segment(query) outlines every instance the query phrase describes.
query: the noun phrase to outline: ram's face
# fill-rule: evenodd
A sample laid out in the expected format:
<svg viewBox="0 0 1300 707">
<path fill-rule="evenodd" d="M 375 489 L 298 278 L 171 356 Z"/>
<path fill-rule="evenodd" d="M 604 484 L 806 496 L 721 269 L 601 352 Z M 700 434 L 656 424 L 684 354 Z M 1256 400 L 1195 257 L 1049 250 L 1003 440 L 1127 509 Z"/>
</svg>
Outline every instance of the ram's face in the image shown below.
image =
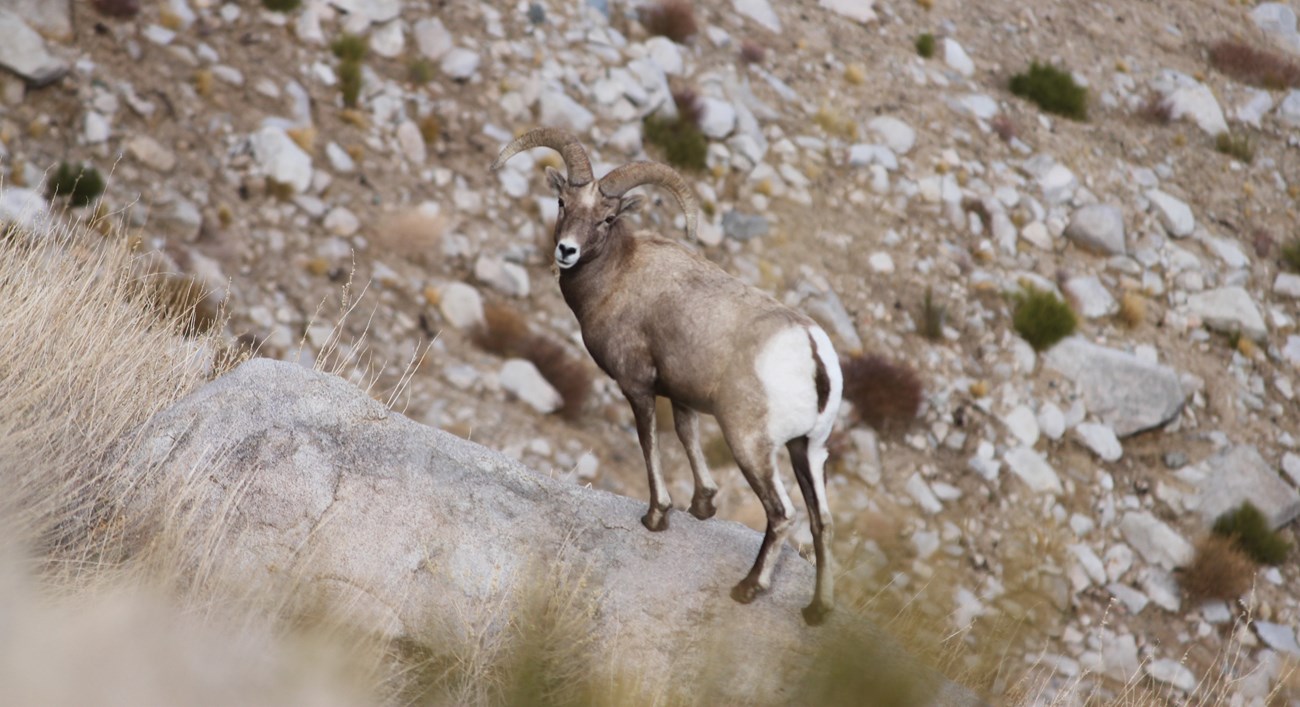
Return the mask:
<svg viewBox="0 0 1300 707">
<path fill-rule="evenodd" d="M 554 256 L 557 266 L 562 270 L 568 270 L 599 255 L 605 244 L 607 238 L 620 218 L 638 208 L 641 202 L 640 197 L 607 197 L 600 192 L 599 182 L 594 181 L 578 186 L 568 184 L 567 179 L 557 171 L 547 168 L 548 179 L 557 193 L 559 206 L 554 233 Z"/>
</svg>

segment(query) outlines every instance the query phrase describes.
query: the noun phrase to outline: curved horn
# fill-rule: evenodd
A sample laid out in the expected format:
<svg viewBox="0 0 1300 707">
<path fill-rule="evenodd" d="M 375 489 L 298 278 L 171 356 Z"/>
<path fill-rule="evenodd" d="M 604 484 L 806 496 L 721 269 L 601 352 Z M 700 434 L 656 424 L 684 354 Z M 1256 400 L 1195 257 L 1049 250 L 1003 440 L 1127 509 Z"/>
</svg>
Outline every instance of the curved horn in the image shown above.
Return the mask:
<svg viewBox="0 0 1300 707">
<path fill-rule="evenodd" d="M 629 190 L 644 185 L 653 185 L 662 187 L 672 193 L 686 217 L 688 238 L 695 239 L 697 234 L 698 211 L 695 197 L 683 178 L 675 171 L 667 166 L 656 162 L 642 161 L 623 165 L 615 169 L 602 178 L 599 183 L 600 190 L 606 197 L 620 197 Z"/>
<path fill-rule="evenodd" d="M 518 137 L 504 148 L 490 167 L 494 171 L 500 169 L 506 161 L 518 153 L 536 147 L 548 147 L 559 152 L 565 163 L 569 183 L 574 186 L 579 186 L 589 183 L 594 178 L 588 156 L 576 136 L 566 130 L 555 128 L 537 128 Z"/>
</svg>

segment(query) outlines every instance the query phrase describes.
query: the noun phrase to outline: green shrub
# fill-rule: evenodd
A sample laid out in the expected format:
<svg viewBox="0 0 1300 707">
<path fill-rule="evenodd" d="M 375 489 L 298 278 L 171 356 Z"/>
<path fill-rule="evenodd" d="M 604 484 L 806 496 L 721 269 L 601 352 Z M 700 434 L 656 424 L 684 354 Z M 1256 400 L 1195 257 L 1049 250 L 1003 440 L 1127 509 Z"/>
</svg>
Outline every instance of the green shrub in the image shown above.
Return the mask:
<svg viewBox="0 0 1300 707">
<path fill-rule="evenodd" d="M 1247 501 L 1233 511 L 1227 512 L 1217 518 L 1211 531 L 1216 535 L 1231 539 L 1238 547 L 1258 563 L 1270 565 L 1280 564 L 1286 557 L 1290 549 L 1290 544 L 1270 528 L 1268 521 L 1262 512 L 1255 506 Z"/>
<path fill-rule="evenodd" d="M 917 36 L 915 40 L 915 47 L 918 54 L 922 57 L 928 59 L 934 57 L 936 46 L 936 41 L 934 35 L 930 33 L 924 33 Z"/>
<path fill-rule="evenodd" d="M 331 44 L 331 49 L 335 56 L 344 62 L 360 62 L 368 52 L 368 40 L 363 36 L 344 33 Z"/>
<path fill-rule="evenodd" d="M 667 163 L 679 168 L 702 172 L 707 166 L 707 139 L 698 126 L 704 109 L 696 94 L 688 89 L 674 92 L 673 96 L 678 115 L 674 118 L 666 118 L 656 115 L 647 116 L 644 122 L 645 140 L 663 150 Z"/>
<path fill-rule="evenodd" d="M 1076 316 L 1068 304 L 1050 292 L 1030 286 L 1015 296 L 1016 306 L 1013 318 L 1013 325 L 1018 334 L 1028 342 L 1038 352 L 1046 350 L 1075 331 L 1077 324 Z"/>
<path fill-rule="evenodd" d="M 357 106 L 362 86 L 362 76 L 361 65 L 358 61 L 345 60 L 340 64 L 338 73 L 339 79 L 339 84 L 344 106 L 348 108 L 353 108 Z"/>
<path fill-rule="evenodd" d="M 408 80 L 412 83 L 418 85 L 423 85 L 432 81 L 435 75 L 434 66 L 432 62 L 424 58 L 418 58 L 411 61 L 408 65 Z"/>
<path fill-rule="evenodd" d="M 106 185 L 98 170 L 91 166 L 79 164 L 74 166 L 66 162 L 61 162 L 53 177 L 48 183 L 46 193 L 47 200 L 68 195 L 70 205 L 77 208 L 86 206 L 103 194 Z"/>
<path fill-rule="evenodd" d="M 1218 152 L 1228 155 L 1243 163 L 1249 164 L 1253 159 L 1253 149 L 1249 136 L 1243 135 L 1235 137 L 1226 131 L 1219 133 L 1216 137 L 1215 147 Z"/>
<path fill-rule="evenodd" d="M 1016 95 L 1032 101 L 1045 111 L 1081 121 L 1087 118 L 1087 89 L 1078 85 L 1068 71 L 1034 61 L 1027 72 L 1013 76 L 1010 82 L 1010 90 Z"/>
<path fill-rule="evenodd" d="M 1283 266 L 1293 272 L 1300 272 L 1300 237 L 1295 237 L 1280 247 L 1280 254 Z"/>
<path fill-rule="evenodd" d="M 266 9 L 282 13 L 291 11 L 296 9 L 301 5 L 301 0 L 262 0 L 262 4 Z"/>
<path fill-rule="evenodd" d="M 944 306 L 936 303 L 933 298 L 932 289 L 927 287 L 923 298 L 921 310 L 921 320 L 919 331 L 924 337 L 933 341 L 941 339 L 943 335 L 943 326 L 947 312 Z"/>
</svg>

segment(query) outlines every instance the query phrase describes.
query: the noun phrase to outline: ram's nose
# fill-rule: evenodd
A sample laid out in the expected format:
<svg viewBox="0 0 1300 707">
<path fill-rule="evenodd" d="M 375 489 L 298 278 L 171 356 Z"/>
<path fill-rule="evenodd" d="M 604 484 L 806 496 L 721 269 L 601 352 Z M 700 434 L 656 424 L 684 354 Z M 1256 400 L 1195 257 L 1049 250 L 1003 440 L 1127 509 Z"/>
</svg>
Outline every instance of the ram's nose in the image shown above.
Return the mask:
<svg viewBox="0 0 1300 707">
<path fill-rule="evenodd" d="M 577 262 L 579 255 L 579 249 L 577 245 L 566 240 L 557 244 L 555 252 L 555 259 L 558 265 L 562 268 L 568 268 L 573 266 Z"/>
</svg>

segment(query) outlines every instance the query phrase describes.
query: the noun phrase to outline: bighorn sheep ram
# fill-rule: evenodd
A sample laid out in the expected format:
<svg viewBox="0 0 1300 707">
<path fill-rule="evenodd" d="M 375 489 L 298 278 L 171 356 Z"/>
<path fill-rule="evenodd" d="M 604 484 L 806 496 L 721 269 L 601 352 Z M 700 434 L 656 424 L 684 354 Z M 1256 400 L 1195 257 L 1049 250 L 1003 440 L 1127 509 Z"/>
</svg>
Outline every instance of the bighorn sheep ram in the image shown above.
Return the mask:
<svg viewBox="0 0 1300 707">
<path fill-rule="evenodd" d="M 696 235 L 696 201 L 683 179 L 667 166 L 647 161 L 622 165 L 596 181 L 587 154 L 575 136 L 563 130 L 540 127 L 517 138 L 503 149 L 491 167 L 496 170 L 517 153 L 544 145 L 561 153 L 568 177 L 549 167 L 546 176 L 560 198 L 553 249 L 563 297 L 577 318 L 586 347 L 598 365 L 615 380 L 631 406 L 649 478 L 650 506 L 642 521 L 651 532 L 667 529 L 671 504 L 658 458 L 655 396 L 671 400 L 676 431 L 688 457 L 696 485 L 689 512 L 700 520 L 714 516 L 717 487 L 709 472 L 698 439 L 697 413 L 714 414 L 739 466 L 765 509 L 768 527 L 751 572 L 730 592 L 735 601 L 748 603 L 770 587 L 776 559 L 793 522 L 794 509 L 778 474 L 777 450 L 785 444 L 808 511 L 816 555 L 816 596 L 802 612 L 807 624 L 820 624 L 833 606 L 833 580 L 829 566 L 832 525 L 825 489 L 826 446 L 841 400 L 842 378 L 837 356 L 826 333 L 810 319 L 736 279 L 678 242 L 647 232 L 634 233 L 622 218 L 639 207 L 643 200 L 626 192 L 646 184 L 669 190 L 685 213 L 688 236 Z"/>
</svg>

